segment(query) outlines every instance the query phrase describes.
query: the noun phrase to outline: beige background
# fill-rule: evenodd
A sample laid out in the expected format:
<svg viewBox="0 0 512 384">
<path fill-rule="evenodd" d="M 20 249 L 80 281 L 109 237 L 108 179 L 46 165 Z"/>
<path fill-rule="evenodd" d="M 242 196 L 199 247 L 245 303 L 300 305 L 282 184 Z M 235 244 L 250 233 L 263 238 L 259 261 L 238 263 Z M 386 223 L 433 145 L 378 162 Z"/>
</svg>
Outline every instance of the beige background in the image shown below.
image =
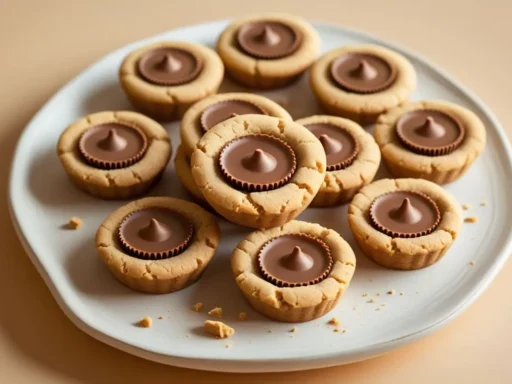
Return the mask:
<svg viewBox="0 0 512 384">
<path fill-rule="evenodd" d="M 298 373 L 250 375 L 237 375 L 192 371 L 155 364 L 123 353 L 100 343 L 76 329 L 59 309 L 17 240 L 8 216 L 6 189 L 9 166 L 16 141 L 20 133 L 31 117 L 52 94 L 86 67 L 112 50 L 135 40 L 180 26 L 261 11 L 287 11 L 315 20 L 341 24 L 367 31 L 417 52 L 443 67 L 480 96 L 496 114 L 512 138 L 512 111 L 511 106 L 512 70 L 512 2 L 508 0 L 435 0 L 417 2 L 412 0 L 335 0 L 321 1 L 275 0 L 237 1 L 219 0 L 207 1 L 185 0 L 144 1 L 2 0 L 0 6 L 1 85 L 0 90 L 0 168 L 2 184 L 0 195 L 0 233 L 2 248 L 0 259 L 0 383 L 26 383 L 111 382 L 174 382 L 281 383 L 285 382 L 416 383 L 446 382 L 485 383 L 511 383 L 512 307 L 510 296 L 512 263 L 508 263 L 488 290 L 466 313 L 437 333 L 421 341 L 372 360 L 351 365 Z"/>
</svg>

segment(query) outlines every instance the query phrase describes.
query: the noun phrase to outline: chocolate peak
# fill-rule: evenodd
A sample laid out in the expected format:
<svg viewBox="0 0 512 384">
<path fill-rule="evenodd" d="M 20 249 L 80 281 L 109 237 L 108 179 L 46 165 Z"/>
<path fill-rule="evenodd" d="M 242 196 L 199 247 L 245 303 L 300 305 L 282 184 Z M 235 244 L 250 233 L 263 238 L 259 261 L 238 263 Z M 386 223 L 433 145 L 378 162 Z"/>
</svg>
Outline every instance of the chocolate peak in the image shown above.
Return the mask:
<svg viewBox="0 0 512 384">
<path fill-rule="evenodd" d="M 152 242 L 161 242 L 166 240 L 172 236 L 172 231 L 164 224 L 160 222 L 154 218 L 150 218 L 148 225 L 140 229 L 139 236 L 143 239 Z"/>
<path fill-rule="evenodd" d="M 289 254 L 281 260 L 282 265 L 286 268 L 293 271 L 304 271 L 309 270 L 313 266 L 314 262 L 313 258 L 309 255 L 303 252 L 300 246 L 295 246 L 290 254 Z"/>
<path fill-rule="evenodd" d="M 341 142 L 333 138 L 326 134 L 321 134 L 319 137 L 319 141 L 320 141 L 323 147 L 326 154 L 327 155 L 339 152 L 342 148 L 343 146 Z"/>
<path fill-rule="evenodd" d="M 412 224 L 416 223 L 420 221 L 422 217 L 421 211 L 420 211 L 412 205 L 410 199 L 406 197 L 403 200 L 400 206 L 395 209 L 390 211 L 390 216 L 392 219 L 401 223 Z"/>
<path fill-rule="evenodd" d="M 254 172 L 268 173 L 274 170 L 277 165 L 277 161 L 274 156 L 258 148 L 252 154 L 248 156 L 243 159 L 243 165 L 248 169 Z"/>
<path fill-rule="evenodd" d="M 175 72 L 179 71 L 182 67 L 183 66 L 181 62 L 177 59 L 171 53 L 167 53 L 159 62 L 157 62 L 155 66 L 158 70 L 168 72 Z"/>
<path fill-rule="evenodd" d="M 115 128 L 109 129 L 106 137 L 98 142 L 98 147 L 104 150 L 113 152 L 120 151 L 126 148 L 127 144 L 128 144 L 126 139 L 120 136 Z"/>
<path fill-rule="evenodd" d="M 363 80 L 371 80 L 377 77 L 378 73 L 376 69 L 366 60 L 362 59 L 354 70 L 353 70 L 349 73 L 354 77 Z"/>
<path fill-rule="evenodd" d="M 432 116 L 427 116 L 425 122 L 417 129 L 417 133 L 422 136 L 429 138 L 439 138 L 445 135 L 446 131 L 444 127 L 436 122 Z"/>
<path fill-rule="evenodd" d="M 281 40 L 280 36 L 275 32 L 273 30 L 269 25 L 265 25 L 261 33 L 259 34 L 258 38 L 262 43 L 266 45 L 273 46 L 277 45 Z"/>
</svg>

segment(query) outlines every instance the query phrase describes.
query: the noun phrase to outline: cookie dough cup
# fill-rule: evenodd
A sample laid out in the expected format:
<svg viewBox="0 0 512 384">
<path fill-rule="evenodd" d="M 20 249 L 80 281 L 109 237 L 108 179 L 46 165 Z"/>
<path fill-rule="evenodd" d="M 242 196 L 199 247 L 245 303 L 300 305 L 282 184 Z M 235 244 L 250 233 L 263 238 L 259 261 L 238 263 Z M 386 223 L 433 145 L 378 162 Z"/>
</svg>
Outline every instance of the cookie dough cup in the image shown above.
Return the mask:
<svg viewBox="0 0 512 384">
<path fill-rule="evenodd" d="M 300 18 L 285 14 L 261 14 L 237 20 L 228 26 L 222 33 L 217 42 L 217 50 L 230 76 L 242 84 L 250 88 L 269 89 L 285 86 L 299 77 L 315 60 L 319 52 L 320 39 L 316 31 L 306 22 Z"/>
<path fill-rule="evenodd" d="M 185 188 L 196 201 L 198 203 L 202 205 L 207 204 L 206 200 L 197 186 L 193 178 L 191 168 L 191 161 L 190 156 L 186 155 L 182 145 L 180 145 L 177 150 L 175 158 L 175 165 L 176 173 L 180 181 Z"/>
<path fill-rule="evenodd" d="M 257 231 L 252 233 L 238 244 L 231 257 L 231 264 L 236 283 L 253 308 L 271 319 L 286 322 L 302 322 L 309 321 L 324 315 L 334 308 L 343 295 L 348 286 L 355 271 L 356 261 L 353 251 L 346 241 L 336 232 L 316 224 L 299 221 L 292 221 L 281 227 Z M 294 287 L 279 286 L 267 279 L 260 265 L 260 257 L 262 250 L 277 240 L 291 238 L 306 237 L 313 241 L 319 241 L 322 247 L 327 247 L 331 259 L 331 263 L 320 278 L 303 282 L 303 287 L 296 283 Z M 285 251 L 286 255 L 282 255 L 274 252 L 274 257 L 283 257 L 283 262 L 296 255 L 289 256 L 295 251 L 292 242 L 291 247 L 280 249 Z M 280 271 L 285 273 L 296 272 L 300 266 L 300 262 L 290 264 L 290 269 Z M 301 275 L 299 279 L 312 277 Z M 304 253 L 309 254 L 308 249 L 304 248 Z M 314 270 L 312 266 L 309 271 Z"/>
<path fill-rule="evenodd" d="M 374 137 L 380 148 L 385 165 L 395 177 L 407 177 L 422 178 L 441 184 L 452 182 L 462 176 L 484 149 L 486 140 L 486 132 L 482 121 L 471 111 L 455 104 L 443 101 L 423 101 L 408 103 L 392 109 L 379 117 L 374 132 Z M 404 137 L 405 141 L 400 138 L 397 129 L 405 120 L 418 113 L 422 113 L 417 120 L 408 125 L 419 125 L 410 127 L 414 130 L 427 128 L 425 139 L 433 140 L 428 147 L 422 145 L 418 146 L 408 142 L 410 139 L 419 140 L 413 137 Z M 436 143 L 436 134 L 429 131 L 439 129 L 438 123 L 450 124 L 452 128 L 460 131 L 453 138 L 444 143 Z"/>
<path fill-rule="evenodd" d="M 197 143 L 207 130 L 211 128 L 218 123 L 232 117 L 232 113 L 239 115 L 251 113 L 256 114 L 263 114 L 288 120 L 292 120 L 291 116 L 285 109 L 275 102 L 263 96 L 246 93 L 226 93 L 224 94 L 213 95 L 202 100 L 193 105 L 184 115 L 180 125 L 181 145 L 185 153 L 190 157 L 196 146 Z"/>
<path fill-rule="evenodd" d="M 96 234 L 95 243 L 98 252 L 101 259 L 120 282 L 137 291 L 156 294 L 173 292 L 184 288 L 195 282 L 201 275 L 214 255 L 220 239 L 220 229 L 213 215 L 207 212 L 195 204 L 179 199 L 167 197 L 150 197 L 138 200 L 121 207 L 108 216 L 98 229 Z M 158 247 L 158 235 L 164 221 L 158 216 L 169 211 L 177 214 L 179 218 L 191 226 L 191 231 L 185 226 L 187 230 L 182 233 L 177 229 L 172 227 L 171 235 L 182 236 L 173 244 L 163 244 L 172 248 L 172 252 L 166 252 L 153 248 L 153 253 L 148 252 L 151 248 L 135 254 L 131 248 Z M 152 227 L 151 223 L 153 216 L 160 222 L 156 224 L 157 230 L 151 233 L 149 239 L 153 241 L 140 244 L 140 239 L 134 238 L 136 232 L 132 226 L 141 226 L 140 234 Z M 134 222 L 133 218 L 143 220 L 138 223 Z M 129 249 L 125 246 L 125 242 L 132 245 Z M 142 213 L 145 217 L 136 217 Z M 132 227 L 128 229 L 127 221 Z"/>
<path fill-rule="evenodd" d="M 316 61 L 310 70 L 310 84 L 312 89 L 324 110 L 330 114 L 348 118 L 362 124 L 374 123 L 380 114 L 406 101 L 415 88 L 417 80 L 415 71 L 412 65 L 406 58 L 399 54 L 383 47 L 372 45 L 355 45 L 336 49 L 329 52 Z"/>
<path fill-rule="evenodd" d="M 373 180 L 380 164 L 381 157 L 379 149 L 372 136 L 363 129 L 359 124 L 347 119 L 324 115 L 317 115 L 295 121 L 311 130 L 321 142 L 327 155 L 327 170 L 324 182 L 310 205 L 314 207 L 329 207 L 349 202 L 358 191 Z"/>
<path fill-rule="evenodd" d="M 383 179 L 363 187 L 360 192 L 356 195 L 349 206 L 348 216 L 350 228 L 359 247 L 370 259 L 387 268 L 407 270 L 420 269 L 431 265 L 441 259 L 456 238 L 461 228 L 462 222 L 462 214 L 459 203 L 447 192 L 435 183 L 419 179 Z M 388 207 L 390 217 L 403 211 L 406 218 L 399 224 L 403 228 L 396 233 L 387 231 L 383 214 L 376 209 L 376 204 L 383 204 L 378 199 L 384 196 L 392 197 L 391 193 L 397 192 L 412 196 L 410 201 L 406 205 L 401 197 Z M 423 228 L 416 227 L 414 216 L 421 207 L 426 205 L 435 205 L 439 214 L 436 221 L 433 214 L 425 214 L 426 224 Z M 372 204 L 375 210 L 372 214 Z M 411 219 L 408 223 L 407 216 Z M 410 210 L 412 205 L 412 214 Z"/>
<path fill-rule="evenodd" d="M 144 194 L 159 181 L 170 158 L 172 149 L 169 136 L 163 127 L 152 119 L 138 113 L 127 111 L 109 111 L 96 113 L 86 116 L 67 127 L 60 137 L 57 146 L 58 156 L 65 170 L 73 182 L 81 189 L 93 196 L 105 199 L 125 199 L 137 197 Z M 125 160 L 117 161 L 114 155 L 122 153 L 115 150 L 117 145 L 123 147 L 123 133 L 133 136 L 128 140 L 134 140 L 135 137 L 142 140 L 140 149 L 132 153 L 123 153 L 129 156 Z M 112 147 L 112 151 L 108 151 L 98 154 L 107 158 L 96 159 L 95 146 L 103 141 Z M 80 146 L 85 142 L 86 149 Z M 112 135 L 110 127 L 116 132 Z M 129 146 L 125 148 L 130 151 Z M 110 155 L 114 156 L 109 160 Z"/>
<path fill-rule="evenodd" d="M 167 121 L 179 118 L 193 104 L 199 100 L 216 92 L 223 78 L 224 67 L 219 57 L 212 49 L 195 43 L 174 41 L 170 42 L 160 42 L 135 50 L 125 58 L 119 70 L 119 77 L 121 85 L 133 105 L 143 113 L 158 120 Z"/>
<path fill-rule="evenodd" d="M 208 202 L 220 215 L 239 225 L 258 228 L 268 228 L 282 225 L 293 219 L 308 206 L 318 191 L 325 177 L 326 165 L 326 158 L 321 144 L 312 133 L 302 126 L 291 121 L 263 115 L 246 115 L 235 117 L 218 124 L 207 132 L 200 140 L 192 156 L 192 174 L 197 185 Z M 274 183 L 267 184 L 270 190 L 261 191 L 261 185 L 252 182 L 253 190 L 248 190 L 235 185 L 236 176 L 228 180 L 221 170 L 220 163 L 221 151 L 228 145 L 247 140 L 251 141 L 256 137 L 266 141 L 281 143 L 276 147 L 283 148 L 287 152 L 273 154 L 281 159 L 274 164 L 289 163 L 294 172 L 286 170 L 287 174 Z M 258 157 L 268 160 L 267 153 L 252 149 L 246 152 L 251 161 Z M 264 176 L 266 172 L 253 172 L 251 176 Z M 295 162 L 293 167 L 290 154 L 294 154 Z M 241 164 L 246 159 L 239 159 Z"/>
</svg>

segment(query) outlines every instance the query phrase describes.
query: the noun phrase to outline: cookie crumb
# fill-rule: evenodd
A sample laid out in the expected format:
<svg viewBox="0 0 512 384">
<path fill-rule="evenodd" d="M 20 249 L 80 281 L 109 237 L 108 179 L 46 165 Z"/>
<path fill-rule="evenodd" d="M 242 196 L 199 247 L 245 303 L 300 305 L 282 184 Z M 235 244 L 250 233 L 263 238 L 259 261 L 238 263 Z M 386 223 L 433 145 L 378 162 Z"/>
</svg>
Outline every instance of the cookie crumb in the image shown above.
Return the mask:
<svg viewBox="0 0 512 384">
<path fill-rule="evenodd" d="M 207 320 L 204 323 L 204 327 L 205 331 L 214 336 L 221 339 L 230 337 L 231 336 L 235 333 L 235 330 L 229 326 L 223 323 L 224 322 Z"/>
<path fill-rule="evenodd" d="M 194 311 L 199 312 L 201 311 L 203 307 L 203 303 L 199 302 L 195 304 L 194 303 L 193 309 Z"/>
<path fill-rule="evenodd" d="M 296 329 L 298 328 L 294 327 L 290 329 L 289 332 L 294 333 L 298 330 Z"/>
<path fill-rule="evenodd" d="M 240 321 L 244 321 L 247 317 L 247 313 L 243 312 L 241 312 L 238 317 Z"/>
<path fill-rule="evenodd" d="M 225 348 L 230 348 L 231 346 L 231 344 L 227 344 L 226 343 Z"/>
<path fill-rule="evenodd" d="M 366 302 L 369 303 L 373 303 L 376 301 L 372 298 L 371 298 Z"/>
<path fill-rule="evenodd" d="M 336 328 L 333 329 L 333 332 L 340 332 L 340 329 L 336 327 Z"/>
<path fill-rule="evenodd" d="M 216 307 L 208 312 L 208 315 L 212 317 L 222 318 L 223 312 L 222 308 L 218 307 Z"/>
<path fill-rule="evenodd" d="M 473 260 L 472 259 L 469 263 L 470 267 L 471 266 L 475 265 L 476 262 Z"/>
<path fill-rule="evenodd" d="M 394 295 L 396 291 L 394 290 L 396 289 L 392 289 L 386 292 L 388 293 L 386 294 L 390 295 Z"/>
<path fill-rule="evenodd" d="M 463 204 L 462 206 L 463 210 L 467 210 L 471 209 L 471 205 L 469 204 Z"/>
<path fill-rule="evenodd" d="M 353 309 L 354 311 L 357 310 L 357 306 L 354 306 Z"/>
<path fill-rule="evenodd" d="M 464 218 L 464 222 L 469 223 L 476 223 L 477 221 L 477 217 L 475 216 L 472 216 Z"/>
<path fill-rule="evenodd" d="M 82 225 L 82 221 L 80 218 L 76 217 L 71 217 L 69 220 L 68 224 L 68 228 L 72 230 L 74 230 L 79 229 Z"/>
<path fill-rule="evenodd" d="M 381 307 L 380 309 L 379 307 L 374 310 L 376 311 L 380 311 Z"/>
<path fill-rule="evenodd" d="M 335 326 L 339 325 L 339 320 L 335 317 L 334 317 L 332 318 L 328 321 L 329 326 L 330 325 L 335 325 Z"/>
<path fill-rule="evenodd" d="M 272 330 L 268 330 L 267 333 L 272 333 Z"/>
<path fill-rule="evenodd" d="M 380 296 L 380 293 L 376 293 L 376 296 Z"/>
<path fill-rule="evenodd" d="M 480 203 L 480 206 L 486 206 L 487 204 L 488 203 L 484 201 Z"/>
<path fill-rule="evenodd" d="M 159 320 L 163 319 L 163 316 L 159 316 L 158 318 Z"/>
<path fill-rule="evenodd" d="M 380 305 L 383 307 L 387 305 L 384 303 Z"/>
<path fill-rule="evenodd" d="M 404 294 L 404 292 L 400 292 L 400 295 L 403 296 Z"/>
<path fill-rule="evenodd" d="M 138 326 L 144 328 L 148 328 L 152 326 L 152 318 L 148 316 L 147 316 L 143 318 L 138 322 Z"/>
<path fill-rule="evenodd" d="M 364 297 L 368 296 L 368 293 L 364 293 L 363 295 L 362 293 L 362 297 Z"/>
<path fill-rule="evenodd" d="M 342 332 L 343 334 L 347 332 L 347 329 L 342 329 Z"/>
</svg>

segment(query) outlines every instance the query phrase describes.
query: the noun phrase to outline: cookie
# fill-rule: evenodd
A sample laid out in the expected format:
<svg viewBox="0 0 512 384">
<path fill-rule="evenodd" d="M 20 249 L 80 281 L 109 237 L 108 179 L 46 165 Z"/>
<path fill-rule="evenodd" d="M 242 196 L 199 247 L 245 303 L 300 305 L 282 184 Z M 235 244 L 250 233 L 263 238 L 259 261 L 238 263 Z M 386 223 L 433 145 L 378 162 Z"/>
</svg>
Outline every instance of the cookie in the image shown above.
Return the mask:
<svg viewBox="0 0 512 384">
<path fill-rule="evenodd" d="M 484 124 L 472 111 L 452 103 L 444 101 L 429 100 L 425 101 L 408 103 L 392 109 L 380 116 L 374 130 L 374 137 L 381 150 L 384 163 L 394 177 L 410 177 L 427 179 L 439 184 L 449 183 L 461 177 L 478 157 L 484 149 L 486 140 L 486 132 Z"/>
<path fill-rule="evenodd" d="M 348 287 L 355 270 L 356 262 L 354 253 L 347 242 L 336 232 L 316 224 L 299 221 L 291 221 L 280 227 L 253 232 L 238 244 L 231 257 L 231 265 L 236 283 L 253 308 L 271 319 L 284 322 L 306 322 L 322 316 L 334 308 Z"/>
<path fill-rule="evenodd" d="M 462 216 L 460 205 L 451 195 L 438 185 L 429 181 L 420 179 L 383 179 L 363 187 L 349 205 L 348 217 L 350 228 L 359 247 L 367 257 L 387 268 L 407 270 L 420 269 L 431 265 L 440 260 L 455 240 L 461 228 Z"/>
<path fill-rule="evenodd" d="M 267 89 L 282 87 L 296 80 L 315 60 L 319 52 L 320 39 L 316 31 L 306 22 L 300 18 L 285 14 L 261 14 L 237 20 L 228 26 L 222 33 L 217 42 L 217 51 L 225 65 L 227 73 L 238 82 L 250 88 Z"/>
<path fill-rule="evenodd" d="M 195 148 L 197 143 L 204 133 L 215 125 L 235 115 L 254 114 L 261 114 L 291 120 L 291 117 L 285 109 L 273 101 L 265 97 L 259 95 L 246 93 L 226 93 L 211 96 L 203 99 L 192 106 L 184 115 L 180 125 L 181 145 L 186 155 L 191 156 Z"/>
<path fill-rule="evenodd" d="M 258 228 L 268 228 L 282 225 L 293 219 L 308 206 L 318 191 L 325 177 L 326 167 L 326 157 L 321 144 L 311 132 L 302 126 L 291 121 L 263 115 L 244 115 L 231 118 L 210 129 L 199 141 L 191 159 L 193 177 L 197 185 L 208 202 L 220 215 L 239 225 Z"/>
<path fill-rule="evenodd" d="M 169 136 L 163 127 L 152 119 L 138 113 L 127 111 L 106 111 L 89 115 L 73 123 L 61 134 L 57 146 L 57 151 L 59 159 L 70 178 L 78 187 L 93 196 L 105 199 L 125 199 L 137 197 L 144 194 L 159 181 L 170 158 L 172 149 Z"/>
<path fill-rule="evenodd" d="M 119 77 L 122 88 L 134 106 L 144 114 L 161 121 L 168 121 L 180 118 L 190 106 L 199 100 L 216 92 L 222 81 L 224 72 L 224 67 L 218 55 L 210 48 L 194 43 L 188 42 L 170 41 L 155 43 L 135 50 L 125 58 L 119 70 Z"/>
<path fill-rule="evenodd" d="M 416 73 L 410 62 L 400 54 L 380 46 L 370 45 L 354 45 L 332 50 L 325 54 L 312 65 L 310 72 L 310 85 L 323 109 L 332 115 L 348 118 L 362 124 L 374 123 L 380 114 L 406 101 L 416 87 Z"/>
<path fill-rule="evenodd" d="M 178 148 L 176 154 L 174 162 L 177 175 L 181 183 L 186 189 L 197 203 L 203 205 L 207 204 L 206 200 L 203 196 L 200 189 L 196 185 L 192 175 L 191 167 L 191 163 L 190 156 L 186 156 L 182 143 Z"/>
<path fill-rule="evenodd" d="M 379 167 L 381 158 L 380 151 L 372 136 L 356 123 L 347 119 L 324 115 L 318 115 L 301 119 L 296 122 L 311 130 L 321 142 L 327 157 L 327 172 L 323 184 L 311 204 L 314 207 L 329 207 L 349 202 L 362 187 L 372 181 Z"/>
<path fill-rule="evenodd" d="M 201 275 L 214 255 L 220 240 L 220 230 L 214 216 L 204 210 L 197 205 L 183 200 L 167 197 L 150 197 L 137 200 L 119 208 L 107 217 L 96 232 L 95 244 L 100 258 L 120 282 L 135 290 L 147 293 L 170 293 L 184 288 L 195 282 Z"/>
</svg>

